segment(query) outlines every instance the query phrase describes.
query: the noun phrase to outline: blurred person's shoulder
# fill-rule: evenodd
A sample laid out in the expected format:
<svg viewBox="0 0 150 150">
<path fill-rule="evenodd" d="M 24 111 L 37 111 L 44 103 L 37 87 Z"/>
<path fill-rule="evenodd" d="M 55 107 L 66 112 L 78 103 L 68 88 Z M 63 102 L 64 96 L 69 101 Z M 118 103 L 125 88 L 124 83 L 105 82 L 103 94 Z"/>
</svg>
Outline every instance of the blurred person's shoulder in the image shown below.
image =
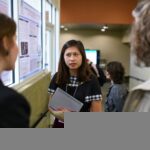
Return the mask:
<svg viewBox="0 0 150 150">
<path fill-rule="evenodd" d="M 131 90 L 131 92 L 134 91 L 139 90 L 150 91 L 150 78 L 149 80 L 137 86 Z"/>
<path fill-rule="evenodd" d="M 28 102 L 25 97 L 13 89 L 6 86 L 4 86 L 1 82 L 0 86 L 0 90 L 1 92 L 0 97 L 1 97 L 0 101 L 1 105 L 3 102 L 4 104 L 8 103 L 9 105 L 12 104 L 14 105 L 14 103 L 17 108 L 17 105 L 23 106 L 25 108 L 30 112 L 30 107 Z"/>
</svg>

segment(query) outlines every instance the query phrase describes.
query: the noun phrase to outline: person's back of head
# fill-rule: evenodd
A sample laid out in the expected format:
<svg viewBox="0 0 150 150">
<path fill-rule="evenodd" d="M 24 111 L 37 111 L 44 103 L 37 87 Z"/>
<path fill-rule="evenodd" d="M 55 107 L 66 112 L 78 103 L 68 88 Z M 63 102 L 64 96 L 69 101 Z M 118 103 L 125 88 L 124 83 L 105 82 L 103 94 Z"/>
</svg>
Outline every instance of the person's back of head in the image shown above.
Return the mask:
<svg viewBox="0 0 150 150">
<path fill-rule="evenodd" d="M 16 24 L 14 20 L 7 16 L 1 13 L 0 14 L 0 54 L 6 56 L 4 55 L 8 55 L 9 51 L 8 53 L 7 49 L 5 49 L 4 45 L 3 41 L 4 42 L 3 40 L 6 36 L 10 41 L 10 42 L 12 41 L 12 37 L 15 35 L 16 31 Z"/>
<path fill-rule="evenodd" d="M 0 14 L 0 65 L 1 63 L 0 68 L 0 72 L 4 71 L 5 70 L 10 70 L 14 69 L 15 63 L 17 57 L 18 51 L 18 47 L 16 41 L 16 25 L 15 21 L 11 18 L 1 13 Z"/>
<path fill-rule="evenodd" d="M 115 84 L 119 84 L 123 83 L 124 75 L 125 72 L 124 69 L 123 65 L 119 62 L 115 61 L 111 62 L 109 62 L 106 67 L 106 71 L 109 73 L 110 77 L 110 78 Z"/>
</svg>

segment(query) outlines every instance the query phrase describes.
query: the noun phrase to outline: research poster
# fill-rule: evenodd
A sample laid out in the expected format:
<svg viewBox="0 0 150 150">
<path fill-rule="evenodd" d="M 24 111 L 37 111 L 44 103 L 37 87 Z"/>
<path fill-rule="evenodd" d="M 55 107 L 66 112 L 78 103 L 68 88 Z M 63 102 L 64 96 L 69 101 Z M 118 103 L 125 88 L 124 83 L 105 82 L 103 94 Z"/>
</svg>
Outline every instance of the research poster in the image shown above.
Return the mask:
<svg viewBox="0 0 150 150">
<path fill-rule="evenodd" d="M 43 53 L 42 50 L 42 41 L 41 37 L 42 33 L 41 22 L 42 19 L 41 2 L 40 0 L 22 0 L 20 4 L 19 11 L 19 30 L 18 34 L 20 51 L 19 58 L 19 72 L 20 80 L 23 80 L 28 77 L 41 70 L 42 68 L 43 61 L 42 58 Z"/>
</svg>

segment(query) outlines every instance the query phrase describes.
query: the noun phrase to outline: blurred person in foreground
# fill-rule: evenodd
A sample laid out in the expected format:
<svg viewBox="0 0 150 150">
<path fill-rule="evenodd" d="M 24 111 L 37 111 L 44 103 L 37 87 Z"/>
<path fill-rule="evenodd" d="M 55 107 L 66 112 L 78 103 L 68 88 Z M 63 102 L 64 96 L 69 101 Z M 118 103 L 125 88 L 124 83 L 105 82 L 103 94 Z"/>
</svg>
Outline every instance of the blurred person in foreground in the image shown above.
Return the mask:
<svg viewBox="0 0 150 150">
<path fill-rule="evenodd" d="M 103 83 L 106 83 L 106 77 L 103 71 L 99 66 L 98 64 L 94 64 L 91 60 L 87 59 L 87 63 L 88 63 L 93 73 L 94 74 L 95 74 L 98 80 L 101 87 L 105 84 Z"/>
<path fill-rule="evenodd" d="M 136 62 L 138 66 L 141 66 L 150 67 L 150 0 L 142 0 L 141 2 L 140 0 L 136 7 L 133 11 L 132 14 L 135 20 L 132 28 L 131 39 L 131 48 L 134 52 L 136 56 Z M 136 112 L 149 112 L 150 110 L 150 80 L 146 81 L 146 82 L 139 85 L 133 89 L 131 91 L 126 101 L 123 111 Z"/>
<path fill-rule="evenodd" d="M 29 123 L 30 109 L 29 105 L 25 98 L 14 90 L 4 85 L 0 77 L 0 128 L 24 128 L 29 127 Z M 16 43 L 16 24 L 13 19 L 12 19 L 5 15 L 0 13 L 0 76 L 3 71 L 9 71 L 14 69 L 15 63 L 17 57 L 18 51 L 18 47 Z"/>
</svg>

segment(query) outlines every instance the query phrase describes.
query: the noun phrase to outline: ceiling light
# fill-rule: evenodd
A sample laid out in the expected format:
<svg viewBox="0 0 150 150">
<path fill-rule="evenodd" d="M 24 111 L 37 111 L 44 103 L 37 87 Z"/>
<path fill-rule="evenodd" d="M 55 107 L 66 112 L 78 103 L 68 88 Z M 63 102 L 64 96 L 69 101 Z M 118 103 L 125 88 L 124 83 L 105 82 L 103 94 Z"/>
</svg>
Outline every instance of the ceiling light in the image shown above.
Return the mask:
<svg viewBox="0 0 150 150">
<path fill-rule="evenodd" d="M 107 30 L 103 28 L 102 27 L 101 31 L 104 32 Z"/>
<path fill-rule="evenodd" d="M 68 31 L 68 28 L 64 28 L 65 31 Z"/>
<path fill-rule="evenodd" d="M 63 25 L 62 25 L 60 26 L 62 30 L 65 26 Z"/>
<path fill-rule="evenodd" d="M 108 29 L 108 26 L 106 25 L 103 26 L 104 29 Z"/>
</svg>

